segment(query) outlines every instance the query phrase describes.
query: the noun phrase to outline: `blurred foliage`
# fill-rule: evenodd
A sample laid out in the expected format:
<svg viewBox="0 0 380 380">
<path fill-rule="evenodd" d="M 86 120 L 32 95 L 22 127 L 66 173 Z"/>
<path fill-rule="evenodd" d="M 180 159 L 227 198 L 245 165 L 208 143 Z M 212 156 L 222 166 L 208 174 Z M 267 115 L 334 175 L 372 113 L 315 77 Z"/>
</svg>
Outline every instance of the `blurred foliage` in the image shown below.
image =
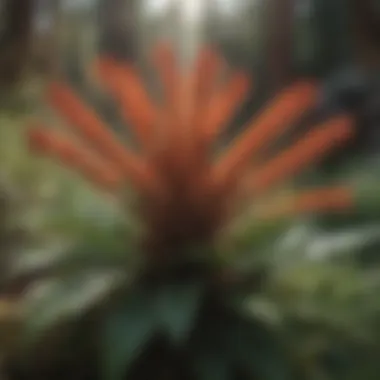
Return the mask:
<svg viewBox="0 0 380 380">
<path fill-rule="evenodd" d="M 9 379 L 99 378 L 98 363 L 102 364 L 104 379 L 122 379 L 127 371 L 132 379 L 178 379 L 178 374 L 185 379 L 340 380 L 376 380 L 379 372 L 380 336 L 379 270 L 380 226 L 379 167 L 377 144 L 368 155 L 368 144 L 374 141 L 373 131 L 379 127 L 378 104 L 374 99 L 379 96 L 378 72 L 368 72 L 366 65 L 358 65 L 349 21 L 352 15 L 346 1 L 310 0 L 299 13 L 295 12 L 290 47 L 281 52 L 293 55 L 288 59 L 270 54 L 275 43 L 264 43 L 272 37 L 261 35 L 254 43 L 259 52 L 243 59 L 236 41 L 227 39 L 221 44 L 232 61 L 245 66 L 251 65 L 257 79 L 256 96 L 249 100 L 237 123 L 257 110 L 273 91 L 301 72 L 318 76 L 326 83 L 320 114 L 343 108 L 356 112 L 365 138 L 357 140 L 362 149 L 353 147 L 312 170 L 301 181 L 320 183 L 336 177 L 357 183 L 371 194 L 371 201 L 353 213 L 319 217 L 307 215 L 276 224 L 256 223 L 237 230 L 233 244 L 223 240 L 217 256 L 226 278 L 214 288 L 214 272 L 191 262 L 191 270 L 176 267 L 174 277 L 144 280 L 134 238 L 139 231 L 135 220 L 111 201 L 86 186 L 82 180 L 54 164 L 28 154 L 23 139 L 27 122 L 25 111 L 0 111 L 0 215 L 1 279 L 4 289 L 20 302 L 3 304 L 8 311 L 0 314 L 0 343 L 9 356 Z M 288 69 L 274 76 L 267 72 L 279 68 L 264 59 L 288 63 Z M 22 324 L 25 328 L 24 340 L 14 348 Z M 116 41 L 114 49 L 127 49 L 124 42 Z M 252 64 L 253 56 L 261 59 Z"/>
<path fill-rule="evenodd" d="M 194 262 L 152 277 L 139 271 L 138 250 L 132 243 L 135 232 L 125 227 L 125 221 L 116 217 L 117 213 L 107 214 L 102 198 L 84 202 L 90 193 L 85 192 L 82 182 L 75 192 L 69 194 L 75 211 L 68 207 L 67 198 L 61 198 L 54 215 L 59 217 L 59 231 L 77 239 L 60 246 L 60 253 L 54 258 L 43 249 L 44 258 L 31 268 L 48 268 L 49 278 L 31 289 L 23 301 L 24 332 L 22 346 L 17 348 L 8 371 L 14 379 L 23 378 L 27 373 L 35 379 L 54 378 L 66 373 L 69 378 L 74 372 L 79 379 L 100 378 L 100 367 L 105 379 L 123 379 L 127 372 L 130 378 L 142 379 L 163 376 L 205 379 L 219 378 L 232 379 L 248 378 L 283 379 L 343 379 L 374 378 L 378 368 L 376 353 L 380 352 L 378 332 L 379 310 L 378 297 L 379 275 L 377 266 L 359 268 L 357 264 L 362 250 L 379 239 L 379 225 L 362 225 L 362 230 L 350 231 L 344 225 L 337 231 L 317 229 L 313 218 L 286 220 L 278 224 L 257 223 L 251 227 L 236 230 L 243 235 L 232 245 L 223 245 L 217 271 Z M 345 176 L 376 190 L 371 174 L 358 176 L 362 170 L 357 167 L 345 170 Z M 380 213 L 380 205 L 372 202 L 360 212 L 370 211 L 373 216 Z M 220 272 L 220 265 L 225 272 L 222 282 L 212 280 Z M 25 271 L 31 270 L 24 255 L 21 261 Z M 205 261 L 201 250 L 196 256 Z M 347 234 L 343 241 L 338 234 Z"/>
<path fill-rule="evenodd" d="M 5 109 L 0 112 L 0 168 L 1 218 L 0 237 L 1 257 L 0 292 L 6 296 L 10 293 L 17 298 L 29 284 L 46 272 L 46 267 L 64 268 L 63 263 L 57 264 L 65 247 L 86 236 L 102 236 L 103 226 L 111 225 L 118 212 L 110 201 L 104 200 L 81 180 L 63 170 L 57 170 L 57 165 L 39 157 L 31 156 L 25 143 L 26 130 L 30 117 L 29 108 L 24 110 Z M 82 256 L 75 255 L 74 260 L 77 264 L 86 259 L 86 254 L 81 250 Z M 107 246 L 117 245 L 113 229 Z M 96 240 L 92 239 L 93 247 L 101 249 Z M 93 261 L 94 253 L 90 253 Z"/>
</svg>

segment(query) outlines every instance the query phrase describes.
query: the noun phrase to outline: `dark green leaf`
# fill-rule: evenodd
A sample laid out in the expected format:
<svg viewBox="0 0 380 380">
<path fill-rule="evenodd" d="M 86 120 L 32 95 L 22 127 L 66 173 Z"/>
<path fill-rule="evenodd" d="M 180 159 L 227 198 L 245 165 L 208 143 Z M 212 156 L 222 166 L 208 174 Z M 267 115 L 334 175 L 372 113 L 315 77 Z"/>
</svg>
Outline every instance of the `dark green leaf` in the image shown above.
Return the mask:
<svg viewBox="0 0 380 380">
<path fill-rule="evenodd" d="M 274 239 L 288 230 L 289 226 L 292 222 L 292 220 L 282 219 L 269 221 L 257 220 L 245 223 L 239 231 L 234 236 L 235 247 L 233 248 L 238 252 L 243 252 L 243 254 L 248 251 L 256 250 L 258 252 L 265 252 L 265 250 L 268 246 L 272 246 Z"/>
<path fill-rule="evenodd" d="M 193 357 L 193 368 L 197 380 L 229 380 L 233 375 L 233 365 L 232 358 L 230 354 L 229 343 L 226 339 L 225 331 L 229 327 L 222 315 L 221 315 L 219 319 L 214 320 L 213 316 L 204 321 L 201 321 L 192 337 L 192 341 L 190 343 L 190 351 Z"/>
<path fill-rule="evenodd" d="M 20 264 L 16 269 L 16 275 L 30 274 L 30 270 L 60 276 L 78 271 L 87 270 L 102 270 L 106 269 L 117 270 L 124 270 L 128 268 L 129 272 L 132 272 L 135 264 L 138 264 L 136 256 L 131 255 L 132 245 L 128 245 L 128 241 L 122 231 L 105 231 L 98 233 L 94 229 L 93 233 L 97 236 L 86 236 L 74 244 L 70 243 L 65 247 L 60 241 L 49 249 L 44 249 L 23 253 L 19 260 Z"/>
<path fill-rule="evenodd" d="M 201 283 L 197 282 L 178 283 L 167 286 L 158 294 L 157 303 L 157 310 L 160 320 L 169 336 L 174 343 L 182 343 L 188 336 L 191 330 L 200 305 L 203 287 Z"/>
<path fill-rule="evenodd" d="M 239 366 L 246 372 L 255 378 L 260 378 L 268 380 L 283 380 L 292 379 L 291 370 L 289 367 L 289 362 L 286 358 L 286 352 L 281 350 L 279 343 L 275 337 L 275 332 L 270 331 L 270 329 L 258 320 L 250 321 L 236 318 L 235 321 L 226 332 L 227 338 L 231 351 L 231 355 Z"/>
<path fill-rule="evenodd" d="M 114 241 L 111 245 L 107 240 L 105 241 L 89 240 L 79 244 L 57 260 L 55 264 L 60 271 L 71 271 L 80 269 L 99 268 L 116 268 L 121 269 L 125 268 L 130 261 L 128 258 L 128 248 L 125 243 Z"/>
<path fill-rule="evenodd" d="M 205 350 L 200 352 L 196 359 L 194 364 L 194 368 L 197 380 L 229 380 L 232 374 L 232 370 L 230 362 L 216 352 L 208 351 Z"/>
<path fill-rule="evenodd" d="M 105 323 L 104 336 L 102 351 L 104 370 L 104 379 L 109 380 L 117 380 L 122 379 L 129 367 L 138 357 L 155 333 L 158 327 L 158 320 L 155 312 L 153 298 L 151 292 L 147 291 L 139 291 L 130 296 L 130 298 L 109 316 Z"/>
</svg>

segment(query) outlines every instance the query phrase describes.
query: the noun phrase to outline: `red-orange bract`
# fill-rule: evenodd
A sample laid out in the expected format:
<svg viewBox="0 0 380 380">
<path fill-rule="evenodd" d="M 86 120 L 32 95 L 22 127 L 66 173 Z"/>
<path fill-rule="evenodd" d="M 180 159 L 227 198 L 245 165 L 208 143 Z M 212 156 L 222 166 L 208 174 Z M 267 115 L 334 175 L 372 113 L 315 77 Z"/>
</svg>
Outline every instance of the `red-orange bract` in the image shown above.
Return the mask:
<svg viewBox="0 0 380 380">
<path fill-rule="evenodd" d="M 154 50 L 153 61 L 162 85 L 163 99 L 161 105 L 151 100 L 135 67 L 103 57 L 96 64 L 97 74 L 106 88 L 119 104 L 122 115 L 131 127 L 140 145 L 140 150 L 136 153 L 124 145 L 120 141 L 92 110 L 88 108 L 72 90 L 62 83 L 54 83 L 49 86 L 48 97 L 50 103 L 78 136 L 79 140 L 42 125 L 32 125 L 29 132 L 29 141 L 34 150 L 56 158 L 65 165 L 77 170 L 95 184 L 116 195 L 126 185 L 131 185 L 141 197 L 141 215 L 147 225 L 149 249 L 158 252 L 174 252 L 189 244 L 212 241 L 217 233 L 229 221 L 236 200 L 260 201 L 260 197 L 274 187 L 296 175 L 307 166 L 313 163 L 334 147 L 348 139 L 353 134 L 353 122 L 349 115 L 341 114 L 318 125 L 295 144 L 261 166 L 253 168 L 252 163 L 264 149 L 314 106 L 319 87 L 311 81 L 301 81 L 292 85 L 277 95 L 269 105 L 244 128 L 244 132 L 214 159 L 211 153 L 215 141 L 238 109 L 250 87 L 249 78 L 243 73 L 234 73 L 225 81 L 220 80 L 223 62 L 212 49 L 202 49 L 191 70 L 181 71 L 177 64 L 175 55 L 168 45 L 161 44 Z M 307 211 L 344 209 L 352 204 L 351 192 L 344 187 L 311 189 L 293 197 L 279 206 L 268 209 L 268 216 Z"/>
</svg>

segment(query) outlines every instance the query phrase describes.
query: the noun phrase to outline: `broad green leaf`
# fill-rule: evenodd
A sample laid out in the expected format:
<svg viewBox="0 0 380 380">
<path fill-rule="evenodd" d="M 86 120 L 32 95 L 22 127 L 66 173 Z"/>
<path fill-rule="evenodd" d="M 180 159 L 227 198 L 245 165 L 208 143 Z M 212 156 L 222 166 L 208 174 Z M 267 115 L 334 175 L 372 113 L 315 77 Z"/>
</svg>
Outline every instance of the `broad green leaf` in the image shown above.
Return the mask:
<svg viewBox="0 0 380 380">
<path fill-rule="evenodd" d="M 73 243 L 60 240 L 54 241 L 49 245 L 47 244 L 43 247 L 35 249 L 26 250 L 18 254 L 13 260 L 10 275 L 14 277 L 21 276 L 33 276 L 34 272 L 37 276 L 46 275 L 52 275 L 60 277 L 68 275 L 72 275 L 83 270 L 115 270 L 119 271 L 124 270 L 126 275 L 133 272 L 135 265 L 138 265 L 138 257 L 129 253 L 132 251 L 133 246 L 128 246 L 119 235 L 112 241 L 112 234 L 103 238 L 99 237 L 89 238 L 83 241 Z"/>
<path fill-rule="evenodd" d="M 240 234 L 236 237 L 237 241 L 238 247 L 244 248 L 244 250 L 251 249 L 263 249 L 267 245 L 273 244 L 273 239 L 277 237 L 287 230 L 292 221 L 280 219 L 281 220 L 265 221 L 256 220 L 248 224 L 247 224 L 245 228 L 241 230 Z"/>
<path fill-rule="evenodd" d="M 46 283 L 44 291 L 39 295 L 33 296 L 27 299 L 25 306 L 26 312 L 26 322 L 24 328 L 24 341 L 26 348 L 34 344 L 39 338 L 43 334 L 53 327 L 72 318 L 78 317 L 91 306 L 104 299 L 114 287 L 118 285 L 121 278 L 118 273 L 113 272 L 109 273 L 84 273 L 51 283 Z"/>
<path fill-rule="evenodd" d="M 154 297 L 150 291 L 142 291 L 137 291 L 130 295 L 121 306 L 110 314 L 105 323 L 104 330 L 102 350 L 102 359 L 104 374 L 104 380 L 119 380 L 123 379 L 130 365 L 138 358 L 144 347 L 158 330 L 158 319 L 155 310 Z"/>
<path fill-rule="evenodd" d="M 286 350 L 282 351 L 279 343 L 276 337 L 276 332 L 271 330 L 257 319 L 245 320 L 236 318 L 231 324 L 229 329 L 225 331 L 226 336 L 226 340 L 229 344 L 230 352 L 236 363 L 245 371 L 251 374 L 252 378 L 260 378 L 268 380 L 283 380 L 292 379 L 290 364 L 286 357 Z"/>
<path fill-rule="evenodd" d="M 56 262 L 62 269 L 69 268 L 69 269 L 98 267 L 102 268 L 114 268 L 125 269 L 131 265 L 134 258 L 131 253 L 134 246 L 127 241 L 129 240 L 118 231 L 107 231 L 110 233 L 94 234 L 92 238 L 89 236 L 75 244 L 73 248 L 71 249 Z"/>
<path fill-rule="evenodd" d="M 202 297 L 203 284 L 199 282 L 187 282 L 183 283 L 174 283 L 161 289 L 157 297 L 157 310 L 161 323 L 171 339 L 175 343 L 183 343 L 190 333 L 198 313 Z"/>
<path fill-rule="evenodd" d="M 202 350 L 196 358 L 194 362 L 194 369 L 196 376 L 196 380 L 228 380 L 232 378 L 232 370 L 231 363 L 222 356 L 220 356 L 217 352 Z"/>
<path fill-rule="evenodd" d="M 206 320 L 199 323 L 193 335 L 189 345 L 193 360 L 193 368 L 196 380 L 228 380 L 233 378 L 233 364 L 232 359 L 225 332 L 229 327 L 222 315 L 218 319 L 210 318 L 206 316 Z"/>
</svg>

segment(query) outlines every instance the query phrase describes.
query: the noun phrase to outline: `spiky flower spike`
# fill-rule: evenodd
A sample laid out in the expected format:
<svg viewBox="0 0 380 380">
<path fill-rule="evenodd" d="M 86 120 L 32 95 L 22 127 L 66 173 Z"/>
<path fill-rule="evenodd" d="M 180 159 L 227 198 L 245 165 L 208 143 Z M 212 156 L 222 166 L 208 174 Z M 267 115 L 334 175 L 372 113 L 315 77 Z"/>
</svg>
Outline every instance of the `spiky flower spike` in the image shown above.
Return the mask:
<svg viewBox="0 0 380 380">
<path fill-rule="evenodd" d="M 314 106 L 319 93 L 318 85 L 308 80 L 293 84 L 277 95 L 259 115 L 247 123 L 243 133 L 222 150 L 214 154 L 216 141 L 241 104 L 250 86 L 248 77 L 243 73 L 232 73 L 228 79 L 221 81 L 222 61 L 210 48 L 202 50 L 191 70 L 180 70 L 175 56 L 167 45 L 159 45 L 152 58 L 162 86 L 161 104 L 150 99 L 136 70 L 132 65 L 119 63 L 104 57 L 95 64 L 98 77 L 118 103 L 126 122 L 132 129 L 139 144 L 138 151 L 126 146 L 72 90 L 62 83 L 51 84 L 48 93 L 49 102 L 67 123 L 68 133 L 39 124 L 30 127 L 28 139 L 34 152 L 46 154 L 79 173 L 120 202 L 123 209 L 127 187 L 133 188 L 139 201 L 137 210 L 142 222 L 144 236 L 140 236 L 144 272 L 131 277 L 136 288 L 123 288 L 116 304 L 103 305 L 101 316 L 96 315 L 96 331 L 90 334 L 96 340 L 100 334 L 104 379 L 121 380 L 127 372 L 129 379 L 244 379 L 259 378 L 264 380 L 296 378 L 284 367 L 283 356 L 276 351 L 273 336 L 278 337 L 278 331 L 270 333 L 265 323 L 254 318 L 247 321 L 241 314 L 239 303 L 242 282 L 229 280 L 235 276 L 227 276 L 218 258 L 227 235 L 236 240 L 236 235 L 227 233 L 236 229 L 225 229 L 241 218 L 246 228 L 245 215 L 260 223 L 304 213 L 346 210 L 355 204 L 355 190 L 339 185 L 286 193 L 275 191 L 339 144 L 343 143 L 353 135 L 353 121 L 348 114 L 340 114 L 317 125 L 294 145 L 263 163 L 263 155 L 268 146 Z M 46 302 L 36 312 L 32 329 L 43 324 L 52 324 L 59 312 L 48 308 Z M 81 329 L 74 333 L 71 345 L 88 342 Z M 95 247 L 110 258 L 113 248 L 108 237 L 109 246 Z M 70 279 L 61 281 L 70 294 L 77 292 Z M 73 314 L 73 300 L 66 308 L 59 306 L 61 313 Z M 130 274 L 130 268 L 121 268 L 118 260 L 113 266 Z M 53 378 L 51 372 L 38 372 L 44 378 Z M 199 257 L 197 248 L 209 255 Z M 242 248 L 239 242 L 232 249 Z M 25 373 L 34 374 L 30 367 Z"/>
<path fill-rule="evenodd" d="M 290 179 L 337 145 L 346 141 L 353 134 L 352 119 L 346 114 L 339 115 L 317 126 L 297 143 L 265 164 L 255 165 L 255 160 L 272 141 L 277 138 L 315 104 L 319 92 L 316 84 L 307 80 L 292 85 L 279 94 L 261 114 L 248 123 L 244 132 L 214 159 L 212 152 L 213 144 L 241 104 L 249 88 L 249 79 L 244 73 L 234 73 L 225 81 L 218 80 L 223 63 L 211 49 L 203 49 L 191 70 L 181 72 L 169 47 L 162 45 L 155 49 L 154 61 L 163 89 L 163 103 L 158 105 L 150 99 L 136 70 L 132 65 L 118 63 L 111 59 L 100 59 L 96 66 L 99 77 L 120 106 L 121 112 L 132 129 L 140 145 L 140 152 L 135 152 L 123 145 L 107 126 L 102 123 L 97 115 L 84 104 L 72 90 L 62 83 L 50 84 L 48 96 L 49 102 L 57 110 L 80 140 L 76 141 L 68 135 L 41 125 L 30 128 L 29 140 L 34 150 L 54 157 L 67 166 L 79 171 L 98 186 L 119 195 L 124 186 L 132 185 L 139 195 L 142 207 L 142 217 L 147 230 L 146 242 L 149 253 L 158 256 L 165 254 L 179 254 L 183 248 L 193 244 L 210 243 L 230 220 L 236 200 L 261 203 L 262 196 L 279 184 Z M 272 216 L 276 213 L 348 208 L 351 204 L 351 193 L 345 188 L 332 188 L 300 195 L 274 211 L 275 198 L 269 211 Z"/>
</svg>

